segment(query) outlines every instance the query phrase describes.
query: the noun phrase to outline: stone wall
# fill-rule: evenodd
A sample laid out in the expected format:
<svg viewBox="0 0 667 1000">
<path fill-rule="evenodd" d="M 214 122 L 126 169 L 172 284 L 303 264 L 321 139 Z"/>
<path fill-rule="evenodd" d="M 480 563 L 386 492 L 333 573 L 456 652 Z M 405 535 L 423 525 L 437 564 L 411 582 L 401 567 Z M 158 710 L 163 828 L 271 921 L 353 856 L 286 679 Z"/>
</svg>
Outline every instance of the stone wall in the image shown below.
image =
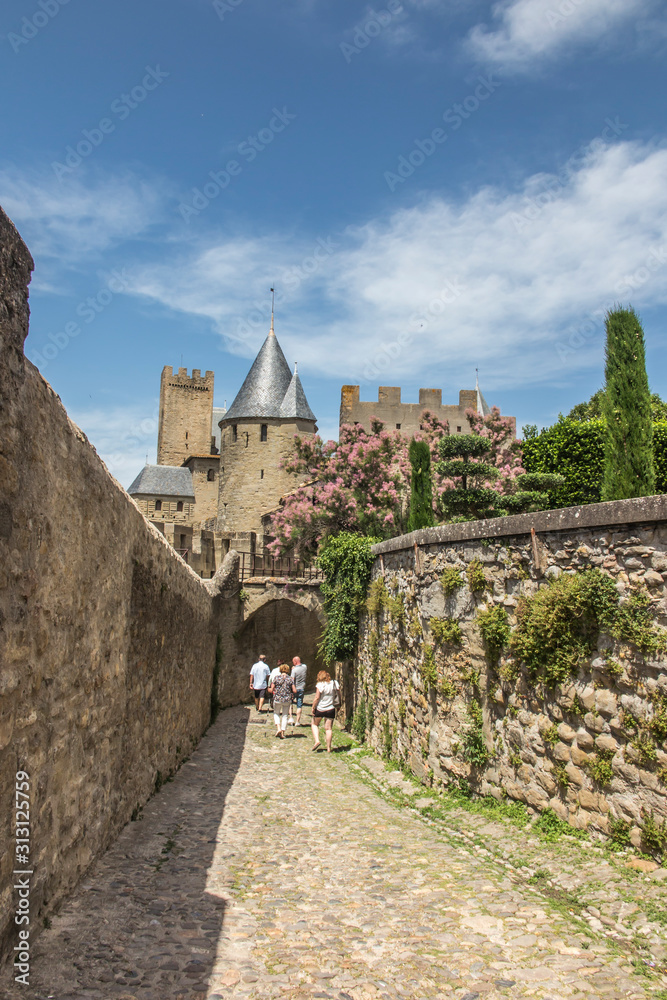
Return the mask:
<svg viewBox="0 0 667 1000">
<path fill-rule="evenodd" d="M 409 763 L 414 773 L 428 784 L 470 786 L 475 792 L 519 800 L 539 812 L 549 808 L 576 827 L 589 827 L 608 835 L 612 822 L 626 822 L 634 844 L 639 846 L 641 820 L 652 811 L 657 821 L 667 818 L 667 675 L 665 654 L 644 655 L 633 644 L 600 633 L 595 650 L 573 679 L 554 687 L 543 685 L 506 651 L 494 662 L 481 638 L 477 616 L 481 610 L 501 606 L 508 612 L 510 626 L 515 627 L 522 600 L 561 576 L 596 567 L 613 579 L 622 604 L 637 589 L 650 595 L 650 626 L 662 631 L 667 623 L 667 497 L 655 497 L 428 529 L 377 545 L 373 577 L 387 584 L 383 608 L 362 618 L 359 660 L 356 664 L 355 705 L 363 703 L 373 715 L 370 742 L 375 748 Z M 441 578 L 445 571 L 459 568 L 464 583 L 446 594 Z M 444 640 L 437 622 L 454 623 L 461 629 L 462 643 Z M 472 590 L 466 574 L 472 564 L 485 575 L 484 588 Z"/>
<path fill-rule="evenodd" d="M 0 861 L 0 951 L 11 947 L 15 926 L 13 814 L 15 775 L 20 768 L 30 774 L 31 932 L 36 932 L 44 915 L 74 886 L 87 867 L 190 751 L 210 721 L 213 681 L 220 687 L 226 669 L 235 669 L 222 655 L 241 619 L 238 578 L 229 564 L 206 586 L 189 568 L 110 475 L 82 432 L 69 420 L 56 394 L 24 356 L 23 343 L 28 330 L 28 286 L 33 261 L 12 224 L 0 210 L 0 683 L 0 842 L 6 848 Z"/>
<path fill-rule="evenodd" d="M 360 386 L 346 385 L 341 388 L 340 425 L 357 423 L 369 432 L 372 418 L 377 418 L 383 422 L 388 430 L 400 429 L 404 435 L 413 435 L 420 430 L 422 412 L 427 409 L 434 414 L 443 422 L 448 422 L 451 434 L 471 432 L 465 410 L 469 408 L 477 410 L 477 390 L 459 390 L 459 404 L 442 404 L 442 389 L 419 388 L 419 403 L 406 403 L 401 401 L 401 387 L 380 386 L 378 393 L 378 399 L 374 401 L 360 401 Z"/>
<path fill-rule="evenodd" d="M 290 421 L 267 418 L 258 418 L 223 424 L 222 428 L 219 482 L 218 529 L 224 532 L 262 532 L 262 516 L 277 507 L 281 497 L 298 485 L 298 479 L 281 467 L 286 459 L 293 456 L 295 435 L 313 436 L 313 421 L 294 420 Z M 262 440 L 262 426 L 266 427 L 266 440 Z"/>
</svg>

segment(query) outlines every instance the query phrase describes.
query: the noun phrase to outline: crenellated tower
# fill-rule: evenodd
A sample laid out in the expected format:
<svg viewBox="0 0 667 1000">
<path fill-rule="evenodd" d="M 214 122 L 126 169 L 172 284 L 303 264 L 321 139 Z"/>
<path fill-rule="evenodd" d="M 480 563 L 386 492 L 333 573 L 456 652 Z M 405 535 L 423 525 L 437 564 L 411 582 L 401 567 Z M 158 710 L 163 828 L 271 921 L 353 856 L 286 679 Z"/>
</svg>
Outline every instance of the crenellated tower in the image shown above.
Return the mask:
<svg viewBox="0 0 667 1000">
<path fill-rule="evenodd" d="M 158 465 L 179 466 L 192 455 L 207 455 L 211 454 L 213 407 L 214 371 L 206 371 L 203 377 L 199 369 L 193 369 L 192 375 L 188 377 L 188 368 L 181 367 L 175 375 L 171 366 L 164 366 L 161 377 L 157 461 Z"/>
</svg>

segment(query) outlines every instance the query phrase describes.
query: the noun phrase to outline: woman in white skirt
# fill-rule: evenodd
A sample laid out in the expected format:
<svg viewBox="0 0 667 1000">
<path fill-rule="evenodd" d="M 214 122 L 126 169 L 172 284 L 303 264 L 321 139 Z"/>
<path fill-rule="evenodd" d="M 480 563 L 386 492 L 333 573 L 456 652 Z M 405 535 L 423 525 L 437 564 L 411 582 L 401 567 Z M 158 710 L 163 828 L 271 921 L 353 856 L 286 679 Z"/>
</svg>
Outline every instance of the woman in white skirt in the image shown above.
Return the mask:
<svg viewBox="0 0 667 1000">
<path fill-rule="evenodd" d="M 290 675 L 290 667 L 284 662 L 280 663 L 280 673 L 269 688 L 269 692 L 272 696 L 273 702 L 274 720 L 276 727 L 276 737 L 284 739 L 291 705 L 292 695 L 297 692 Z"/>
<path fill-rule="evenodd" d="M 319 734 L 319 725 L 323 719 L 325 723 L 325 733 L 327 752 L 331 753 L 333 730 L 333 723 L 336 711 L 334 703 L 335 695 L 339 690 L 338 681 L 332 679 L 328 672 L 321 670 L 317 676 L 316 691 L 312 706 L 312 717 L 311 726 L 314 742 L 313 751 L 317 751 L 320 747 Z"/>
</svg>

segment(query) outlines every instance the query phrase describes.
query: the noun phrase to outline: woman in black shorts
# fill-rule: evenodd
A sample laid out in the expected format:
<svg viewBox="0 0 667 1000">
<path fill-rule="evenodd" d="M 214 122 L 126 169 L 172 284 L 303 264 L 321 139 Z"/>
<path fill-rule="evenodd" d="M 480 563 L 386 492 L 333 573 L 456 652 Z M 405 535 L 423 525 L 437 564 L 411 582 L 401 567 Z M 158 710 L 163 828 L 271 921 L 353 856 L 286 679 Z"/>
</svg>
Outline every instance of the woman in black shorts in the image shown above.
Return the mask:
<svg viewBox="0 0 667 1000">
<path fill-rule="evenodd" d="M 333 722 L 335 717 L 334 698 L 334 692 L 339 686 L 337 680 L 332 680 L 328 672 L 321 670 L 317 676 L 316 691 L 312 706 L 312 721 L 311 726 L 314 742 L 313 751 L 320 749 L 319 732 L 320 721 L 325 720 L 325 734 L 328 753 L 331 753 L 331 748 L 333 732 Z"/>
</svg>

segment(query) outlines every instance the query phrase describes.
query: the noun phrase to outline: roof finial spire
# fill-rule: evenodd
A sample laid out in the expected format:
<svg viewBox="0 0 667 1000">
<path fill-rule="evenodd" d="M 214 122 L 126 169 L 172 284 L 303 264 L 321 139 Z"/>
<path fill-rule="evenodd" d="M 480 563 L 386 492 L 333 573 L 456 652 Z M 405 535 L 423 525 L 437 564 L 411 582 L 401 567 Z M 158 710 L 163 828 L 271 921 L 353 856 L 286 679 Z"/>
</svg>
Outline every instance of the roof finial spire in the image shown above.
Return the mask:
<svg viewBox="0 0 667 1000">
<path fill-rule="evenodd" d="M 294 367 L 294 373 L 295 375 L 298 374 L 298 364 L 295 360 Z"/>
<path fill-rule="evenodd" d="M 271 317 L 270 334 L 275 336 L 274 327 L 274 312 L 275 292 L 275 288 L 272 286 L 270 290 L 272 295 Z"/>
<path fill-rule="evenodd" d="M 479 369 L 477 368 L 475 369 L 476 373 L 476 389 L 479 390 L 479 381 L 478 377 Z"/>
</svg>

